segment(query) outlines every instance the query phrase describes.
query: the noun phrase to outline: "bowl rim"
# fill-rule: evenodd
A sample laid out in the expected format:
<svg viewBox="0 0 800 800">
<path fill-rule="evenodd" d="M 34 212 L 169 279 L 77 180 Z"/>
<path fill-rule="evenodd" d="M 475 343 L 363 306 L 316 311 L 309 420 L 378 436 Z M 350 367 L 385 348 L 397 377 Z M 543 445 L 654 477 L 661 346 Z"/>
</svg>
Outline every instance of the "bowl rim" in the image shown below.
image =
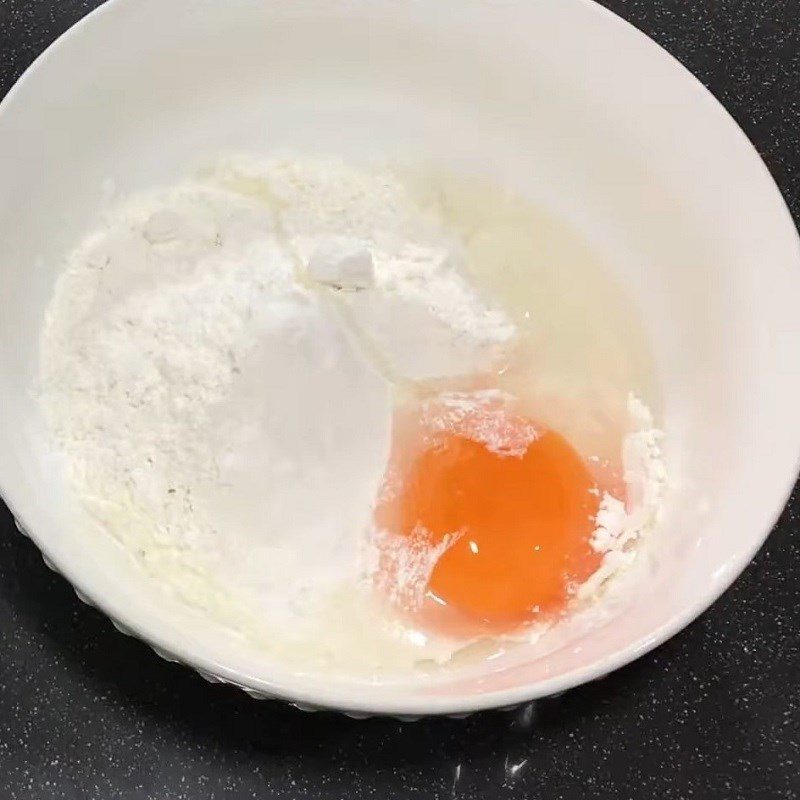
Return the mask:
<svg viewBox="0 0 800 800">
<path fill-rule="evenodd" d="M 237 686 L 256 698 L 282 700 L 304 710 L 332 710 L 355 716 L 390 715 L 408 719 L 439 715 L 461 716 L 483 710 L 511 707 L 571 689 L 581 684 L 604 677 L 654 649 L 686 627 L 718 600 L 745 569 L 764 543 L 782 514 L 795 486 L 800 468 L 800 442 L 797 442 L 794 466 L 775 495 L 776 501 L 763 511 L 760 533 L 728 563 L 730 568 L 724 580 L 710 585 L 687 607 L 632 643 L 588 665 L 551 678 L 484 693 L 407 699 L 389 695 L 384 698 L 363 700 L 355 686 L 333 689 L 318 680 L 313 688 L 306 677 L 299 681 L 273 680 L 245 673 L 224 663 L 183 648 L 161 633 L 146 630 L 114 604 L 113 598 L 96 596 L 77 570 L 63 564 L 15 507 L 0 475 L 0 495 L 13 515 L 18 527 L 30 538 L 41 552 L 46 564 L 60 574 L 72 585 L 80 599 L 99 609 L 121 630 L 140 639 L 162 657 L 178 661 L 210 680 L 220 681 Z M 587 13 L 596 14 L 646 45 L 656 56 L 667 60 L 673 70 L 694 85 L 702 102 L 739 138 L 743 158 L 755 159 L 761 176 L 778 202 L 782 223 L 791 229 L 795 262 L 800 266 L 800 236 L 784 197 L 756 148 L 730 113 L 688 68 L 644 32 L 595 0 L 559 0 Z M 134 0 L 105 0 L 61 34 L 32 61 L 0 101 L 1 117 L 35 73 L 45 65 L 53 53 L 67 45 L 76 34 L 103 16 L 113 14 Z"/>
</svg>

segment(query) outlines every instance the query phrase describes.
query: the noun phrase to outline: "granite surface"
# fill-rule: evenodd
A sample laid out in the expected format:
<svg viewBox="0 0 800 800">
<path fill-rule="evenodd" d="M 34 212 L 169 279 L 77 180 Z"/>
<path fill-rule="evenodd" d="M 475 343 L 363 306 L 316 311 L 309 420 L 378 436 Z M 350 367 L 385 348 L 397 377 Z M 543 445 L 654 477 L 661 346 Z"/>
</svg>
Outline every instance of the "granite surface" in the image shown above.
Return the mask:
<svg viewBox="0 0 800 800">
<path fill-rule="evenodd" d="M 354 721 L 331 714 L 307 715 L 273 703 L 255 703 L 230 687 L 208 685 L 191 672 L 159 660 L 144 645 L 119 635 L 99 613 L 81 604 L 65 581 L 48 572 L 32 544 L 16 533 L 8 511 L 0 510 L 0 799 L 5 800 L 196 800 L 208 798 L 326 798 L 331 799 L 478 798 L 571 800 L 575 798 L 698 798 L 800 798 L 800 493 L 796 492 L 767 545 L 732 589 L 691 627 L 648 656 L 597 683 L 510 713 L 485 713 L 460 722 L 441 719 L 406 724 L 387 720 Z M 797 221 L 800 210 L 800 0 L 607 0 L 603 3 L 647 32 L 685 63 L 720 98 L 756 144 L 786 196 Z M 85 0 L 0 0 L 0 95 L 52 39 L 98 3 Z"/>
</svg>

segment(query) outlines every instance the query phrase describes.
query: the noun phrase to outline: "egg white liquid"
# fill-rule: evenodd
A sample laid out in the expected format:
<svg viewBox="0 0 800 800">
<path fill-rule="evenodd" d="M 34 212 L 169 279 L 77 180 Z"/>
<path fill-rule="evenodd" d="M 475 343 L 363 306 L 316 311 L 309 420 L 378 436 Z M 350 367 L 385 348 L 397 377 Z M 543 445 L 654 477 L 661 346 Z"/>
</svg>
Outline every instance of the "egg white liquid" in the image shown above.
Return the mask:
<svg viewBox="0 0 800 800">
<path fill-rule="evenodd" d="M 444 225 L 455 229 L 466 246 L 470 278 L 481 290 L 499 302 L 517 326 L 521 349 L 511 368 L 496 375 L 498 387 L 518 396 L 532 418 L 559 431 L 585 456 L 619 461 L 621 438 L 629 427 L 628 397 L 631 393 L 640 398 L 656 415 L 661 407 L 655 366 L 644 325 L 631 298 L 615 280 L 599 253 L 567 222 L 540 205 L 533 205 L 486 180 L 436 172 L 412 173 L 409 182 L 420 203 L 433 209 Z"/>
</svg>

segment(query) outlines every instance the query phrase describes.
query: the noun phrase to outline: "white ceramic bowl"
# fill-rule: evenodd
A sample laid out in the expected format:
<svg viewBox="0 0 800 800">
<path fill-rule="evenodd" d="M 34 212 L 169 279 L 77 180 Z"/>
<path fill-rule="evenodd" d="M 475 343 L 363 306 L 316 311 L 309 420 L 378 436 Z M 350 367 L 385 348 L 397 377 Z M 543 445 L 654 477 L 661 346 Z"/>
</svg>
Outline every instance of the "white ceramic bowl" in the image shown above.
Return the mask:
<svg viewBox="0 0 800 800">
<path fill-rule="evenodd" d="M 607 673 L 659 644 L 707 608 L 743 569 L 769 532 L 796 478 L 800 437 L 800 252 L 796 231 L 779 193 L 750 143 L 717 102 L 679 64 L 634 28 L 587 0 L 410 3 L 375 0 L 296 2 L 237 0 L 113 0 L 71 30 L 38 59 L 0 106 L 0 297 L 0 488 L 13 513 L 55 567 L 122 628 L 211 678 L 237 683 L 256 696 L 281 696 L 303 707 L 333 707 L 352 713 L 457 713 L 514 703 L 554 693 Z M 600 249 L 642 309 L 663 386 L 668 465 L 679 481 L 662 535 L 667 552 L 651 585 L 613 620 L 543 658 L 529 651 L 431 683 L 408 681 L 374 686 L 289 672 L 161 595 L 110 540 L 87 548 L 80 532 L 65 527 L 50 466 L 36 445 L 37 415 L 29 390 L 36 374 L 38 330 L 62 256 L 90 224 L 109 178 L 121 192 L 186 175 L 219 152 L 315 148 L 347 154 L 432 158 L 453 167 L 487 172 L 563 214 Z"/>
</svg>

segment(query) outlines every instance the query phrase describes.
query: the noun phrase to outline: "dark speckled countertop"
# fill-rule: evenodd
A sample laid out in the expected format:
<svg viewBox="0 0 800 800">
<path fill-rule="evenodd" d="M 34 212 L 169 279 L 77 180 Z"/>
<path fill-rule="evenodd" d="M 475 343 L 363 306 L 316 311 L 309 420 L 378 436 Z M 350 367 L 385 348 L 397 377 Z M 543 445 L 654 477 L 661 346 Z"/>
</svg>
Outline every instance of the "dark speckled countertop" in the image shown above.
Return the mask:
<svg viewBox="0 0 800 800">
<path fill-rule="evenodd" d="M 65 581 L 48 572 L 32 543 L 17 534 L 9 513 L 0 505 L 0 800 L 204 800 L 208 798 L 323 798 L 341 800 L 412 798 L 488 798 L 568 800 L 575 798 L 700 798 L 800 798 L 800 495 L 797 491 L 767 545 L 730 591 L 691 627 L 649 655 L 601 681 L 512 713 L 486 713 L 461 721 L 440 719 L 407 724 L 386 720 L 353 721 L 333 714 L 307 715 L 273 703 L 256 703 L 230 687 L 210 686 L 189 671 L 156 658 L 144 645 L 119 635 L 99 613 L 81 604 Z M 783 191 L 797 221 L 800 210 L 800 0 L 604 0 L 604 4 L 644 30 L 685 63 L 726 105 L 755 143 Z M 98 3 L 93 0 L 0 0 L 0 94 L 4 93 L 32 59 L 60 33 Z"/>
</svg>

